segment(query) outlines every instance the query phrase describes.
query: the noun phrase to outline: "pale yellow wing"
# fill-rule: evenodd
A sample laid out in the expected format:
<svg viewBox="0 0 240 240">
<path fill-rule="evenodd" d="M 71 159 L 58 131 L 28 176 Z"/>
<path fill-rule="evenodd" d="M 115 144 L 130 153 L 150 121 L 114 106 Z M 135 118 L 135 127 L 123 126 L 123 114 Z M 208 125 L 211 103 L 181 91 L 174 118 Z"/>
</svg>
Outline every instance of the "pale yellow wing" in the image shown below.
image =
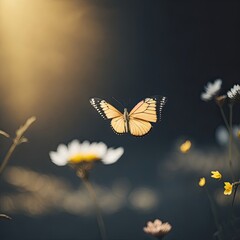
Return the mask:
<svg viewBox="0 0 240 240">
<path fill-rule="evenodd" d="M 155 96 L 157 97 L 152 97 L 146 98 L 138 103 L 131 111 L 129 114 L 129 130 L 132 135 L 137 136 L 143 136 L 147 134 L 151 129 L 152 127 L 152 123 L 155 123 L 161 119 L 161 113 L 162 109 L 166 102 L 166 97 Z"/>
<path fill-rule="evenodd" d="M 118 117 L 123 116 L 123 114 L 110 104 L 104 100 L 99 98 L 91 98 L 90 101 L 91 105 L 95 108 L 104 119 L 110 119 Z"/>
<path fill-rule="evenodd" d="M 98 112 L 104 119 L 111 119 L 111 123 L 110 124 L 114 132 L 118 134 L 121 134 L 126 132 L 124 121 L 124 117 L 123 114 L 110 104 L 104 100 L 99 98 L 91 98 L 90 101 L 91 104 Z"/>
<path fill-rule="evenodd" d="M 157 97 L 152 97 L 146 98 L 138 103 L 131 111 L 129 114 L 129 117 L 133 117 L 133 118 L 142 120 L 150 122 L 155 123 L 161 119 L 161 113 L 162 109 L 166 102 L 166 97 L 162 97 L 156 96 Z"/>
<path fill-rule="evenodd" d="M 150 130 L 151 130 L 152 126 L 149 122 L 143 120 L 132 118 L 134 117 L 130 117 L 129 122 L 129 128 L 130 134 L 135 135 L 133 136 L 138 136 L 138 137 L 146 135 Z"/>
<path fill-rule="evenodd" d="M 119 134 L 127 133 L 125 132 L 127 131 L 125 127 L 124 119 L 123 115 L 112 119 L 111 122 L 111 126 L 114 132 L 118 133 Z"/>
</svg>

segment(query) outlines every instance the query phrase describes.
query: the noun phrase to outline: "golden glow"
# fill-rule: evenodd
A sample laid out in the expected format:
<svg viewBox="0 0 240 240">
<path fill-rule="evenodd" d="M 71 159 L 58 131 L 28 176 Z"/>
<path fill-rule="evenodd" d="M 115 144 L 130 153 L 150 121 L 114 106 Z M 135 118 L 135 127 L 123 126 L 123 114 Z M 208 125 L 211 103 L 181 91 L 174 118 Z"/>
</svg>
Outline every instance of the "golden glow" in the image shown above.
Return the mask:
<svg viewBox="0 0 240 240">
<path fill-rule="evenodd" d="M 99 63 L 99 56 L 108 56 L 108 48 L 112 50 L 110 38 L 107 38 L 106 30 L 109 26 L 99 20 L 104 13 L 107 18 L 111 15 L 102 11 L 104 10 L 95 6 L 88 1 L 78 0 L 80 1 L 24 0 L 0 0 L 0 61 L 2 66 L 0 74 L 0 83 L 1 93 L 0 100 L 5 109 L 6 114 L 3 115 L 10 119 L 21 119 L 31 115 L 44 115 L 48 119 L 54 108 L 54 111 L 61 110 L 71 101 L 71 95 L 77 92 L 78 96 L 84 96 L 86 93 L 86 87 L 93 87 L 89 83 L 89 79 L 95 79 L 101 75 L 102 63 Z M 81 86 L 77 90 L 76 83 L 80 81 Z"/>
<path fill-rule="evenodd" d="M 191 141 L 188 140 L 186 141 L 182 144 L 181 143 L 180 150 L 182 153 L 186 153 L 190 150 L 192 143 L 191 145 Z"/>
<path fill-rule="evenodd" d="M 201 187 L 205 186 L 206 182 L 206 180 L 203 176 L 203 178 L 200 178 L 199 183 L 200 188 Z"/>
<path fill-rule="evenodd" d="M 73 156 L 69 159 L 69 163 L 73 164 L 77 164 L 81 162 L 91 162 L 96 161 L 101 159 L 95 154 L 77 154 Z"/>
</svg>

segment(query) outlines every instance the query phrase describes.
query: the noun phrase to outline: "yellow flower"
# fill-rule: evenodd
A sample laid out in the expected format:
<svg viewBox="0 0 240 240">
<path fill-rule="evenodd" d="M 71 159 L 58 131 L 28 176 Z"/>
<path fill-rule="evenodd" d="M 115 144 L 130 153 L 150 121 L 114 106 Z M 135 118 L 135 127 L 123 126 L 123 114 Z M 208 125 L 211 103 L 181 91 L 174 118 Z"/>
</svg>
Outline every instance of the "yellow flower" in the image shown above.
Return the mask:
<svg viewBox="0 0 240 240">
<path fill-rule="evenodd" d="M 211 177 L 217 179 L 219 179 L 219 181 L 222 177 L 221 173 L 218 171 L 211 171 L 211 175 L 212 173 Z"/>
<path fill-rule="evenodd" d="M 224 195 L 231 195 L 233 186 L 234 185 L 229 182 L 224 182 L 225 186 L 224 185 L 225 192 L 224 190 Z"/>
<path fill-rule="evenodd" d="M 206 180 L 203 176 L 202 178 L 200 178 L 199 182 L 199 186 L 202 187 L 206 184 Z"/>
<path fill-rule="evenodd" d="M 182 144 L 181 143 L 180 150 L 182 153 L 186 153 L 190 150 L 191 146 L 191 141 L 188 140 L 186 141 Z"/>
<path fill-rule="evenodd" d="M 240 138 L 240 130 L 238 130 L 237 133 L 237 137 Z"/>
</svg>

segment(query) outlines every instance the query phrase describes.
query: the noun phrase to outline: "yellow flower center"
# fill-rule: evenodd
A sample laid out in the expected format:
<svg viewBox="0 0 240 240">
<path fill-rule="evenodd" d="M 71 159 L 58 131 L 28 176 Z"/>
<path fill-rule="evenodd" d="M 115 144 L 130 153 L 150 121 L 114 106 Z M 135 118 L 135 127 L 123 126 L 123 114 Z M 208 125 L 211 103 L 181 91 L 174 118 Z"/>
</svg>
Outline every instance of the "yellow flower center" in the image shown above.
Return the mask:
<svg viewBox="0 0 240 240">
<path fill-rule="evenodd" d="M 100 160 L 99 156 L 98 156 L 95 154 L 77 154 L 72 156 L 71 156 L 69 160 L 69 163 L 73 164 L 77 164 L 83 162 L 91 162 L 95 161 Z"/>
</svg>

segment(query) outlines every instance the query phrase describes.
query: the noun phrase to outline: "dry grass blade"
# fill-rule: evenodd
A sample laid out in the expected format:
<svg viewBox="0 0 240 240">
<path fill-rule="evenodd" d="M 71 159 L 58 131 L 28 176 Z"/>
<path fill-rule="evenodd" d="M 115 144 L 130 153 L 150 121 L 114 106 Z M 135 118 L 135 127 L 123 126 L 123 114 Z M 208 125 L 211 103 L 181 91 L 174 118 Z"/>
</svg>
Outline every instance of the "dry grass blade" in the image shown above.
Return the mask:
<svg viewBox="0 0 240 240">
<path fill-rule="evenodd" d="M 5 214 L 0 214 L 0 219 L 7 220 L 11 220 L 13 219 L 9 216 Z"/>
<path fill-rule="evenodd" d="M 0 131 L 0 135 L 2 135 L 8 138 L 11 136 L 7 133 L 1 130 Z"/>
<path fill-rule="evenodd" d="M 28 119 L 27 120 L 24 125 L 20 126 L 20 127 L 16 132 L 16 139 L 18 138 L 19 140 L 24 133 L 32 124 L 32 123 L 36 121 L 36 117 L 34 116 L 32 117 L 31 117 Z"/>
<path fill-rule="evenodd" d="M 1 175 L 7 164 L 9 160 L 17 145 L 27 141 L 27 140 L 23 135 L 27 129 L 31 126 L 32 123 L 36 121 L 36 117 L 33 116 L 28 119 L 27 120 L 24 125 L 21 126 L 16 132 L 16 137 L 14 139 L 12 144 L 3 160 L 3 161 L 0 167 L 0 175 Z"/>
</svg>

